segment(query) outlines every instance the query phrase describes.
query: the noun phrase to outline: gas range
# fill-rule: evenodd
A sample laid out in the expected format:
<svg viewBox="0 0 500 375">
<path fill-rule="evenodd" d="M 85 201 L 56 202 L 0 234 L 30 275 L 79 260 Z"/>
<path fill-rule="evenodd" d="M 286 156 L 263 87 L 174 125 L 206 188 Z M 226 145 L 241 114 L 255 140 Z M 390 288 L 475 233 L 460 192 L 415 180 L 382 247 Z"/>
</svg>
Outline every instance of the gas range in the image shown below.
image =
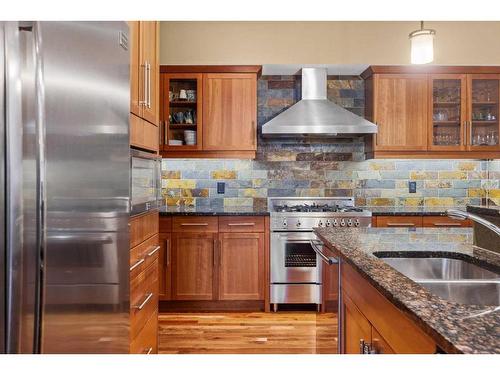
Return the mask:
<svg viewBox="0 0 500 375">
<path fill-rule="evenodd" d="M 277 197 L 268 199 L 268 206 L 270 210 L 271 218 L 271 231 L 310 231 L 316 227 L 367 227 L 371 226 L 371 212 L 355 207 L 354 197 Z"/>
</svg>

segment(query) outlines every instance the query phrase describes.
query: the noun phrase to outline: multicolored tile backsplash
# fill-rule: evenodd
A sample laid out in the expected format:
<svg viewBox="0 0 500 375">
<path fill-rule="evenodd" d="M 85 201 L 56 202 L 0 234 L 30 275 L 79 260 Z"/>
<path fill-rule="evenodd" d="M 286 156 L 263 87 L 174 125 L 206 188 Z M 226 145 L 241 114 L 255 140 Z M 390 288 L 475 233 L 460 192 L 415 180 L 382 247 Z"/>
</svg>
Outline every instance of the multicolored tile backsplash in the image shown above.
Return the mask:
<svg viewBox="0 0 500 375">
<path fill-rule="evenodd" d="M 184 205 L 202 207 L 247 206 L 261 209 L 267 207 L 267 197 L 280 196 L 355 196 L 357 205 L 394 206 L 459 206 L 484 203 L 483 198 L 500 205 L 500 160 L 489 161 L 469 160 L 364 160 L 364 142 L 355 140 L 331 140 L 327 143 L 312 143 L 305 140 L 275 140 L 263 139 L 259 136 L 257 156 L 256 160 L 178 159 L 162 159 L 162 192 L 169 206 Z M 258 83 L 258 120 L 259 128 L 270 119 L 300 99 L 300 76 L 262 76 Z M 356 77 L 328 77 L 328 99 L 361 116 L 364 111 L 364 90 L 363 81 Z M 408 181 L 417 181 L 417 193 L 409 193 Z M 225 194 L 217 194 L 217 182 L 225 182 Z"/>
</svg>

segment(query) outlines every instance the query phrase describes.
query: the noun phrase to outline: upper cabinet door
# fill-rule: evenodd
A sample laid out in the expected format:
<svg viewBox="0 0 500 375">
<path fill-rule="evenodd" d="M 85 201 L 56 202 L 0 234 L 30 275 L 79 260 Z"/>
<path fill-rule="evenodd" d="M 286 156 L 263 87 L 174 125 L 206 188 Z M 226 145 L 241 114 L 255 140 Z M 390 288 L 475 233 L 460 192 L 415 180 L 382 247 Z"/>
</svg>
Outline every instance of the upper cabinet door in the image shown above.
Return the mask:
<svg viewBox="0 0 500 375">
<path fill-rule="evenodd" d="M 378 132 L 375 138 L 375 151 L 418 151 L 427 150 L 428 92 L 428 79 L 426 74 L 379 74 L 374 77 L 374 120 L 378 126 Z"/>
<path fill-rule="evenodd" d="M 139 55 L 139 21 L 128 21 L 129 29 L 129 40 L 130 62 L 130 112 L 137 116 L 141 116 L 141 110 L 139 102 L 140 101 L 139 82 L 139 68 L 140 64 Z"/>
<path fill-rule="evenodd" d="M 499 142 L 500 124 L 499 120 L 500 110 L 500 75 L 494 74 L 467 74 L 468 94 L 468 117 L 467 142 L 469 150 L 488 150 L 493 151 L 500 150 Z"/>
<path fill-rule="evenodd" d="M 462 74 L 439 74 L 439 75 L 429 75 L 430 104 L 429 119 L 429 149 L 439 151 L 461 151 L 466 149 L 466 115 L 467 111 L 466 98 L 466 75 Z"/>
<path fill-rule="evenodd" d="M 144 96 L 143 100 L 142 113 L 141 117 L 155 125 L 159 125 L 159 27 L 158 22 L 152 21 L 141 21 L 139 25 L 139 31 L 140 43 L 139 41 L 140 51 L 139 90 Z"/>
<path fill-rule="evenodd" d="M 255 151 L 257 146 L 256 136 L 257 132 L 256 125 L 257 108 L 256 79 L 256 74 L 204 74 L 203 97 L 203 150 L 240 151 Z"/>
</svg>

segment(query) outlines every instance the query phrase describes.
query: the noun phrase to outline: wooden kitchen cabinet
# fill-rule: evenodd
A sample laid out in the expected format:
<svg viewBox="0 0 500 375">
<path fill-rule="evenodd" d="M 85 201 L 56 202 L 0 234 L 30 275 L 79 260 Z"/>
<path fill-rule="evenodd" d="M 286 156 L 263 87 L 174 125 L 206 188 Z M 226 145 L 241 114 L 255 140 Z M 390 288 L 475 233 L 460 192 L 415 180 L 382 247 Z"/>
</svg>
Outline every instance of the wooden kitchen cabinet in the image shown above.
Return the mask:
<svg viewBox="0 0 500 375">
<path fill-rule="evenodd" d="M 403 215 L 399 216 L 395 215 L 391 215 L 387 216 L 374 216 L 372 220 L 372 226 L 377 227 L 411 228 L 430 227 L 436 228 L 445 227 L 471 227 L 473 223 L 469 220 L 457 220 L 444 216 L 433 215 L 417 216 L 413 216 Z"/>
<path fill-rule="evenodd" d="M 214 158 L 255 158 L 257 142 L 257 80 L 261 70 L 261 66 L 161 66 L 161 123 L 164 124 L 161 140 L 164 157 L 174 157 L 191 158 L 195 157 Z M 196 130 L 196 142 L 193 146 L 185 143 L 184 130 Z M 179 123 L 183 116 L 173 117 L 178 112 L 185 113 L 190 112 L 194 122 L 189 124 Z M 178 100 L 181 90 L 189 90 L 194 93 L 194 98 L 186 100 Z M 170 140 L 183 141 L 181 145 L 169 145 Z"/>
<path fill-rule="evenodd" d="M 143 79 L 139 78 L 139 91 L 143 90 L 144 94 L 143 99 L 145 103 L 142 107 L 142 113 L 141 117 L 153 124 L 159 126 L 159 22 L 153 21 L 139 21 L 139 51 L 140 67 L 144 73 Z"/>
<path fill-rule="evenodd" d="M 171 233 L 160 233 L 159 238 L 160 251 L 159 256 L 159 298 L 162 300 L 170 300 L 172 297 L 171 279 L 172 269 L 172 237 Z"/>
<path fill-rule="evenodd" d="M 172 238 L 172 300 L 214 300 L 214 289 L 216 285 L 214 280 L 216 263 L 217 261 L 215 252 L 216 248 L 216 235 L 212 233 L 173 233 Z"/>
<path fill-rule="evenodd" d="M 500 68 L 493 66 L 420 66 L 371 66 L 361 74 L 365 81 L 365 118 L 378 124 L 378 134 L 366 137 L 365 151 L 368 157 L 381 158 L 472 158 L 496 159 L 500 150 L 500 120 Z"/>
<path fill-rule="evenodd" d="M 204 120 L 203 135 L 203 149 L 219 151 L 256 151 L 257 141 L 256 137 L 257 131 L 256 123 L 257 111 L 257 79 L 256 74 L 239 74 L 230 73 L 226 74 L 203 74 L 203 116 Z"/>
<path fill-rule="evenodd" d="M 345 337 L 343 342 L 344 347 L 343 354 L 363 354 L 363 343 L 370 344 L 371 342 L 371 324 L 359 311 L 355 304 L 351 301 L 347 295 L 343 295 L 342 304 L 344 321 L 343 324 L 343 328 Z"/>
<path fill-rule="evenodd" d="M 139 21 L 128 21 L 129 29 L 129 40 L 130 62 L 130 112 L 136 116 L 141 117 L 141 104 L 139 103 L 140 99 L 139 88 L 140 59 L 139 54 Z"/>
<path fill-rule="evenodd" d="M 220 233 L 218 237 L 219 243 L 219 277 L 218 300 L 264 300 L 264 233 Z"/>
</svg>

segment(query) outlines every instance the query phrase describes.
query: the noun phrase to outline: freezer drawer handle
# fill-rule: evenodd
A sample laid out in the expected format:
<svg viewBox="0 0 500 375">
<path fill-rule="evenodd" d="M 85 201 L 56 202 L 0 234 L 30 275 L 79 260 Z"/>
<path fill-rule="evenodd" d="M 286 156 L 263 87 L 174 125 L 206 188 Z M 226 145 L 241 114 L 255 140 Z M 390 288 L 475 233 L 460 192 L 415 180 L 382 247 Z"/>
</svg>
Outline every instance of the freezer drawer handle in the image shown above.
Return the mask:
<svg viewBox="0 0 500 375">
<path fill-rule="evenodd" d="M 149 293 L 148 295 L 140 305 L 134 306 L 137 310 L 142 310 L 144 307 L 149 301 L 153 296 L 153 293 Z"/>
<path fill-rule="evenodd" d="M 131 271 L 136 268 L 141 264 L 145 262 L 145 260 L 144 259 L 140 259 L 140 260 L 136 262 L 133 266 L 131 266 L 129 270 Z"/>
<path fill-rule="evenodd" d="M 150 257 L 154 255 L 160 248 L 160 246 L 156 246 L 152 251 L 147 254 Z"/>
</svg>

